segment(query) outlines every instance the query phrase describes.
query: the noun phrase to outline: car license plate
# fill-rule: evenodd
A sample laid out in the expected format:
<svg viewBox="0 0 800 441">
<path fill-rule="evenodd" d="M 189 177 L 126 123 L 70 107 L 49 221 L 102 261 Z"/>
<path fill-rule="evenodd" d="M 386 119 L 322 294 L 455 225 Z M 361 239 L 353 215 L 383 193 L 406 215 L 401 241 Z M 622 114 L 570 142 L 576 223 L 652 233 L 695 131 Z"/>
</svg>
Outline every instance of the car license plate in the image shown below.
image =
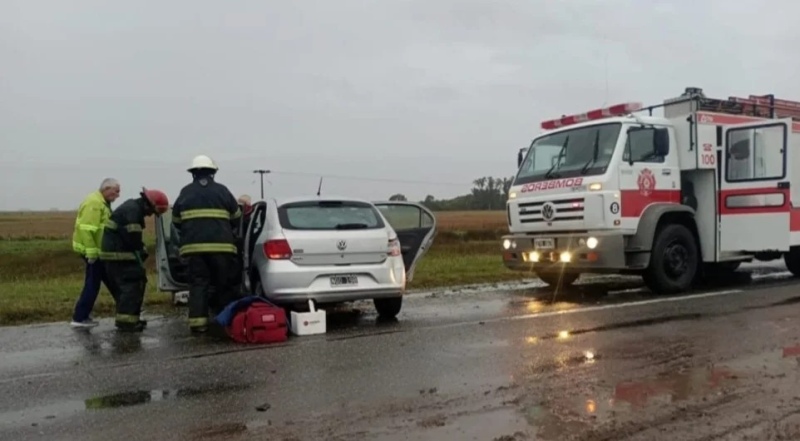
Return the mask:
<svg viewBox="0 0 800 441">
<path fill-rule="evenodd" d="M 330 276 L 330 283 L 332 287 L 343 286 L 354 286 L 358 284 L 358 277 L 355 275 L 340 275 L 336 276 Z"/>
<path fill-rule="evenodd" d="M 539 249 L 551 249 L 555 248 L 555 246 L 554 239 L 550 238 L 536 238 L 538 239 L 534 239 L 534 248 L 538 250 Z"/>
</svg>

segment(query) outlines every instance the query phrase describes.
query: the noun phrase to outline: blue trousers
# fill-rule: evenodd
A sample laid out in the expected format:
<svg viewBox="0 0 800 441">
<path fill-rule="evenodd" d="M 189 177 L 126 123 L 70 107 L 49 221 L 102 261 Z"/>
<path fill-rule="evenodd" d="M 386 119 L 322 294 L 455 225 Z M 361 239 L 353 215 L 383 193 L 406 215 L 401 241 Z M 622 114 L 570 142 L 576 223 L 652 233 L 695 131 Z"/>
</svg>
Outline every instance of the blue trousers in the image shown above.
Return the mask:
<svg viewBox="0 0 800 441">
<path fill-rule="evenodd" d="M 109 283 L 103 264 L 98 260 L 91 264 L 84 257 L 85 267 L 85 276 L 83 289 L 74 309 L 73 320 L 79 322 L 83 321 L 89 318 L 93 309 L 101 287 L 101 283 L 105 285 L 113 294 L 115 292 Z"/>
</svg>

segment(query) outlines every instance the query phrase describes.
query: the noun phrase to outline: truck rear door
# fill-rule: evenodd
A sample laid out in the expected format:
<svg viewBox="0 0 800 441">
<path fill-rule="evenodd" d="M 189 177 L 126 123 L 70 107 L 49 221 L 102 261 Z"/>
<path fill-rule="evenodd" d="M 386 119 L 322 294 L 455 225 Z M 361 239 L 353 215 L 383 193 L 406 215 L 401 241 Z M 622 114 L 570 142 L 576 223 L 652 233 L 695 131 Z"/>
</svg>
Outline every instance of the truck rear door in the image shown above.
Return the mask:
<svg viewBox="0 0 800 441">
<path fill-rule="evenodd" d="M 719 252 L 750 251 L 788 251 L 790 244 L 790 163 L 790 152 L 788 148 L 788 139 L 791 127 L 791 119 L 763 121 L 724 127 L 724 147 L 718 169 L 719 175 L 718 207 L 719 219 Z"/>
</svg>

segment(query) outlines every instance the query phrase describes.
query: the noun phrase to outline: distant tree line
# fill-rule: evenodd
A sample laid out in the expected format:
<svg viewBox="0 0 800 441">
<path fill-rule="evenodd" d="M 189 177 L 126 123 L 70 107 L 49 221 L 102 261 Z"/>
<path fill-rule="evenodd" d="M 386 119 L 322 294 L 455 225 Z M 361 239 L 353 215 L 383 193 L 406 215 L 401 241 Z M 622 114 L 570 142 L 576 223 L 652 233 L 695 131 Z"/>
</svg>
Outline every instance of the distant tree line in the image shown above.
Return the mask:
<svg viewBox="0 0 800 441">
<path fill-rule="evenodd" d="M 432 195 L 427 195 L 425 199 L 419 202 L 434 211 L 454 211 L 477 210 L 504 210 L 507 199 L 507 195 L 513 178 L 505 178 L 481 177 L 473 181 L 473 187 L 469 193 L 450 199 L 437 199 Z M 406 201 L 407 199 L 405 195 L 399 193 L 391 196 L 389 199 L 395 201 Z"/>
</svg>

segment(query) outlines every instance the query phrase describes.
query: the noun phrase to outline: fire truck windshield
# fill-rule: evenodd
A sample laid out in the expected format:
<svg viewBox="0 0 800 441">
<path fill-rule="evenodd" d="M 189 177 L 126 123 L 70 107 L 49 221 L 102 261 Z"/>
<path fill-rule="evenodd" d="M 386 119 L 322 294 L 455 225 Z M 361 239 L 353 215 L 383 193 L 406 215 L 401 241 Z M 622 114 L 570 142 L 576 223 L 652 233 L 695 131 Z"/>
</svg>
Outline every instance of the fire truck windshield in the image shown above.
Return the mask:
<svg viewBox="0 0 800 441">
<path fill-rule="evenodd" d="M 606 171 L 618 139 L 621 129 L 621 123 L 610 123 L 578 128 L 540 137 L 534 140 L 531 145 L 514 181 L 514 185 L 518 185 L 552 179 L 602 174 Z"/>
</svg>

